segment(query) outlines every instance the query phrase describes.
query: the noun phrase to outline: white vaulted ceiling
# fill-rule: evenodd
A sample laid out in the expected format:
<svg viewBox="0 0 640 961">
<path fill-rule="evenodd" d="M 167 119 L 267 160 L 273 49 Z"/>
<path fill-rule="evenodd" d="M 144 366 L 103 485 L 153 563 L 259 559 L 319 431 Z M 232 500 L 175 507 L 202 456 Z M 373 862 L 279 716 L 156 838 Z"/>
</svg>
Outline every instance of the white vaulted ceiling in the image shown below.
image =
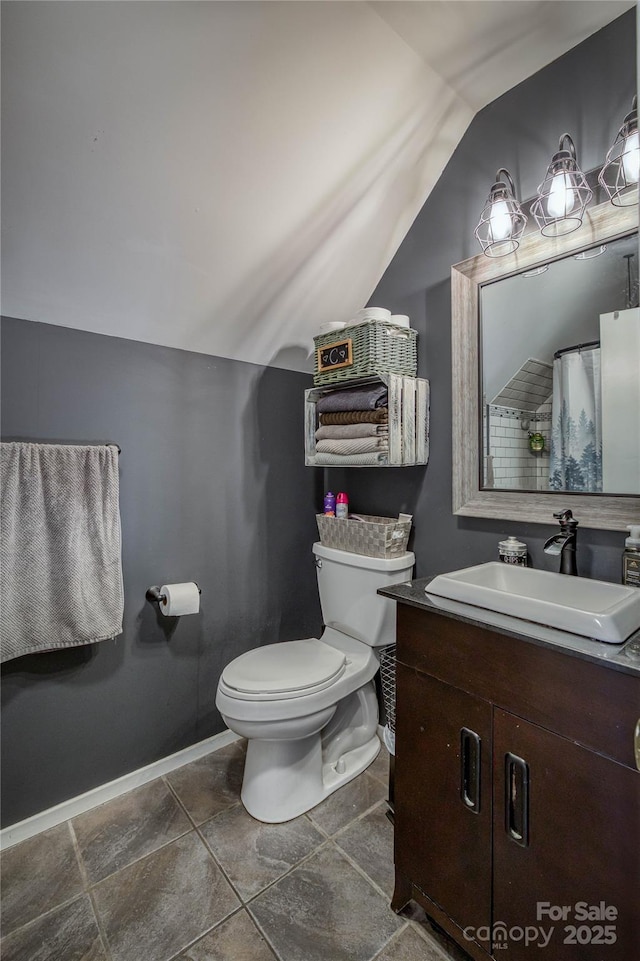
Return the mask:
<svg viewBox="0 0 640 961">
<path fill-rule="evenodd" d="M 3 314 L 264 364 L 305 369 L 312 336 L 324 320 L 347 320 L 366 302 L 477 110 L 634 5 L 613 0 L 466 2 L 57 2 L 3 3 Z"/>
</svg>

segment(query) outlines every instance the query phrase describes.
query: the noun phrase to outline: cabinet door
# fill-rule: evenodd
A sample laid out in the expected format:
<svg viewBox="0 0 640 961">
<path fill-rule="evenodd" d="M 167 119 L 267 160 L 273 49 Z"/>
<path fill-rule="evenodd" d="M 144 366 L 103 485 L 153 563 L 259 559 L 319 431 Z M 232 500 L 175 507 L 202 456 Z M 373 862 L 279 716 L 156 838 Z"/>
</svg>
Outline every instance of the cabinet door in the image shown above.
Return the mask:
<svg viewBox="0 0 640 961">
<path fill-rule="evenodd" d="M 490 922 L 491 892 L 491 767 L 490 748 L 492 715 L 489 703 L 397 663 L 395 788 L 396 868 L 459 925 L 487 926 Z"/>
<path fill-rule="evenodd" d="M 498 935 L 494 953 L 498 958 L 523 959 L 538 956 L 537 948 L 548 939 L 547 950 L 540 955 L 556 961 L 629 961 L 640 957 L 640 773 L 496 708 L 494 715 L 494 935 Z"/>
</svg>

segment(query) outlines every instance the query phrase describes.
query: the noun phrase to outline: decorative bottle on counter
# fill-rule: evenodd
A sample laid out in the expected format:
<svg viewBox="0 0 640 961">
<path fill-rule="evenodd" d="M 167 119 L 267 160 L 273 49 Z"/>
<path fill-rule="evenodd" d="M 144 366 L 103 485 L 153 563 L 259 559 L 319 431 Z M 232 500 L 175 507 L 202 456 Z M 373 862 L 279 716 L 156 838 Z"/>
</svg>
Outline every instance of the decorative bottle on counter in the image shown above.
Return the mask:
<svg viewBox="0 0 640 961">
<path fill-rule="evenodd" d="M 640 525 L 628 525 L 627 528 L 631 535 L 625 539 L 625 549 L 622 556 L 622 583 L 627 586 L 631 586 L 640 588 Z"/>
<path fill-rule="evenodd" d="M 334 494 L 330 491 L 325 494 L 324 499 L 324 504 L 323 508 L 325 516 L 335 516 L 336 510 L 336 498 Z"/>
<path fill-rule="evenodd" d="M 336 498 L 335 517 L 346 519 L 348 516 L 348 511 L 349 507 L 347 494 L 343 492 L 339 492 Z"/>
<path fill-rule="evenodd" d="M 519 541 L 513 536 L 509 536 L 506 540 L 499 542 L 499 560 L 502 562 L 527 567 L 527 545 Z"/>
</svg>

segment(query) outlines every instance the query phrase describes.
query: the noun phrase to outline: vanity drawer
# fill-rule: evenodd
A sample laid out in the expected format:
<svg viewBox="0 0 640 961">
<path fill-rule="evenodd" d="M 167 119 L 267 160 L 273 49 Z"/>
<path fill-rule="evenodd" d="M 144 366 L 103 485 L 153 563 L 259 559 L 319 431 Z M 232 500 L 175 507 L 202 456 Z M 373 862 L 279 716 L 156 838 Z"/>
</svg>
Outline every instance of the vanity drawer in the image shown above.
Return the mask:
<svg viewBox="0 0 640 961">
<path fill-rule="evenodd" d="M 497 706 L 635 769 L 634 730 L 640 714 L 640 678 L 603 666 L 477 625 L 470 624 L 436 613 L 398 604 L 397 659 L 407 666 L 488 701 Z"/>
</svg>

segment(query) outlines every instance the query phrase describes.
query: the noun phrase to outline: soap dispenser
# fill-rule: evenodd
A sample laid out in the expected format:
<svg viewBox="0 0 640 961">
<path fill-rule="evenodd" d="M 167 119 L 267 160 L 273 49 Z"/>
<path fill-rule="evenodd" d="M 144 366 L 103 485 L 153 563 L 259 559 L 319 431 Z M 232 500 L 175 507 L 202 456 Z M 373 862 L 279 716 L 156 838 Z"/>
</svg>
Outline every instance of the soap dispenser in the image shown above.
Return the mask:
<svg viewBox="0 0 640 961">
<path fill-rule="evenodd" d="M 629 586 L 640 587 L 640 525 L 628 525 L 626 529 L 630 531 L 630 536 L 625 539 L 625 549 L 622 556 L 622 584 Z"/>
</svg>

